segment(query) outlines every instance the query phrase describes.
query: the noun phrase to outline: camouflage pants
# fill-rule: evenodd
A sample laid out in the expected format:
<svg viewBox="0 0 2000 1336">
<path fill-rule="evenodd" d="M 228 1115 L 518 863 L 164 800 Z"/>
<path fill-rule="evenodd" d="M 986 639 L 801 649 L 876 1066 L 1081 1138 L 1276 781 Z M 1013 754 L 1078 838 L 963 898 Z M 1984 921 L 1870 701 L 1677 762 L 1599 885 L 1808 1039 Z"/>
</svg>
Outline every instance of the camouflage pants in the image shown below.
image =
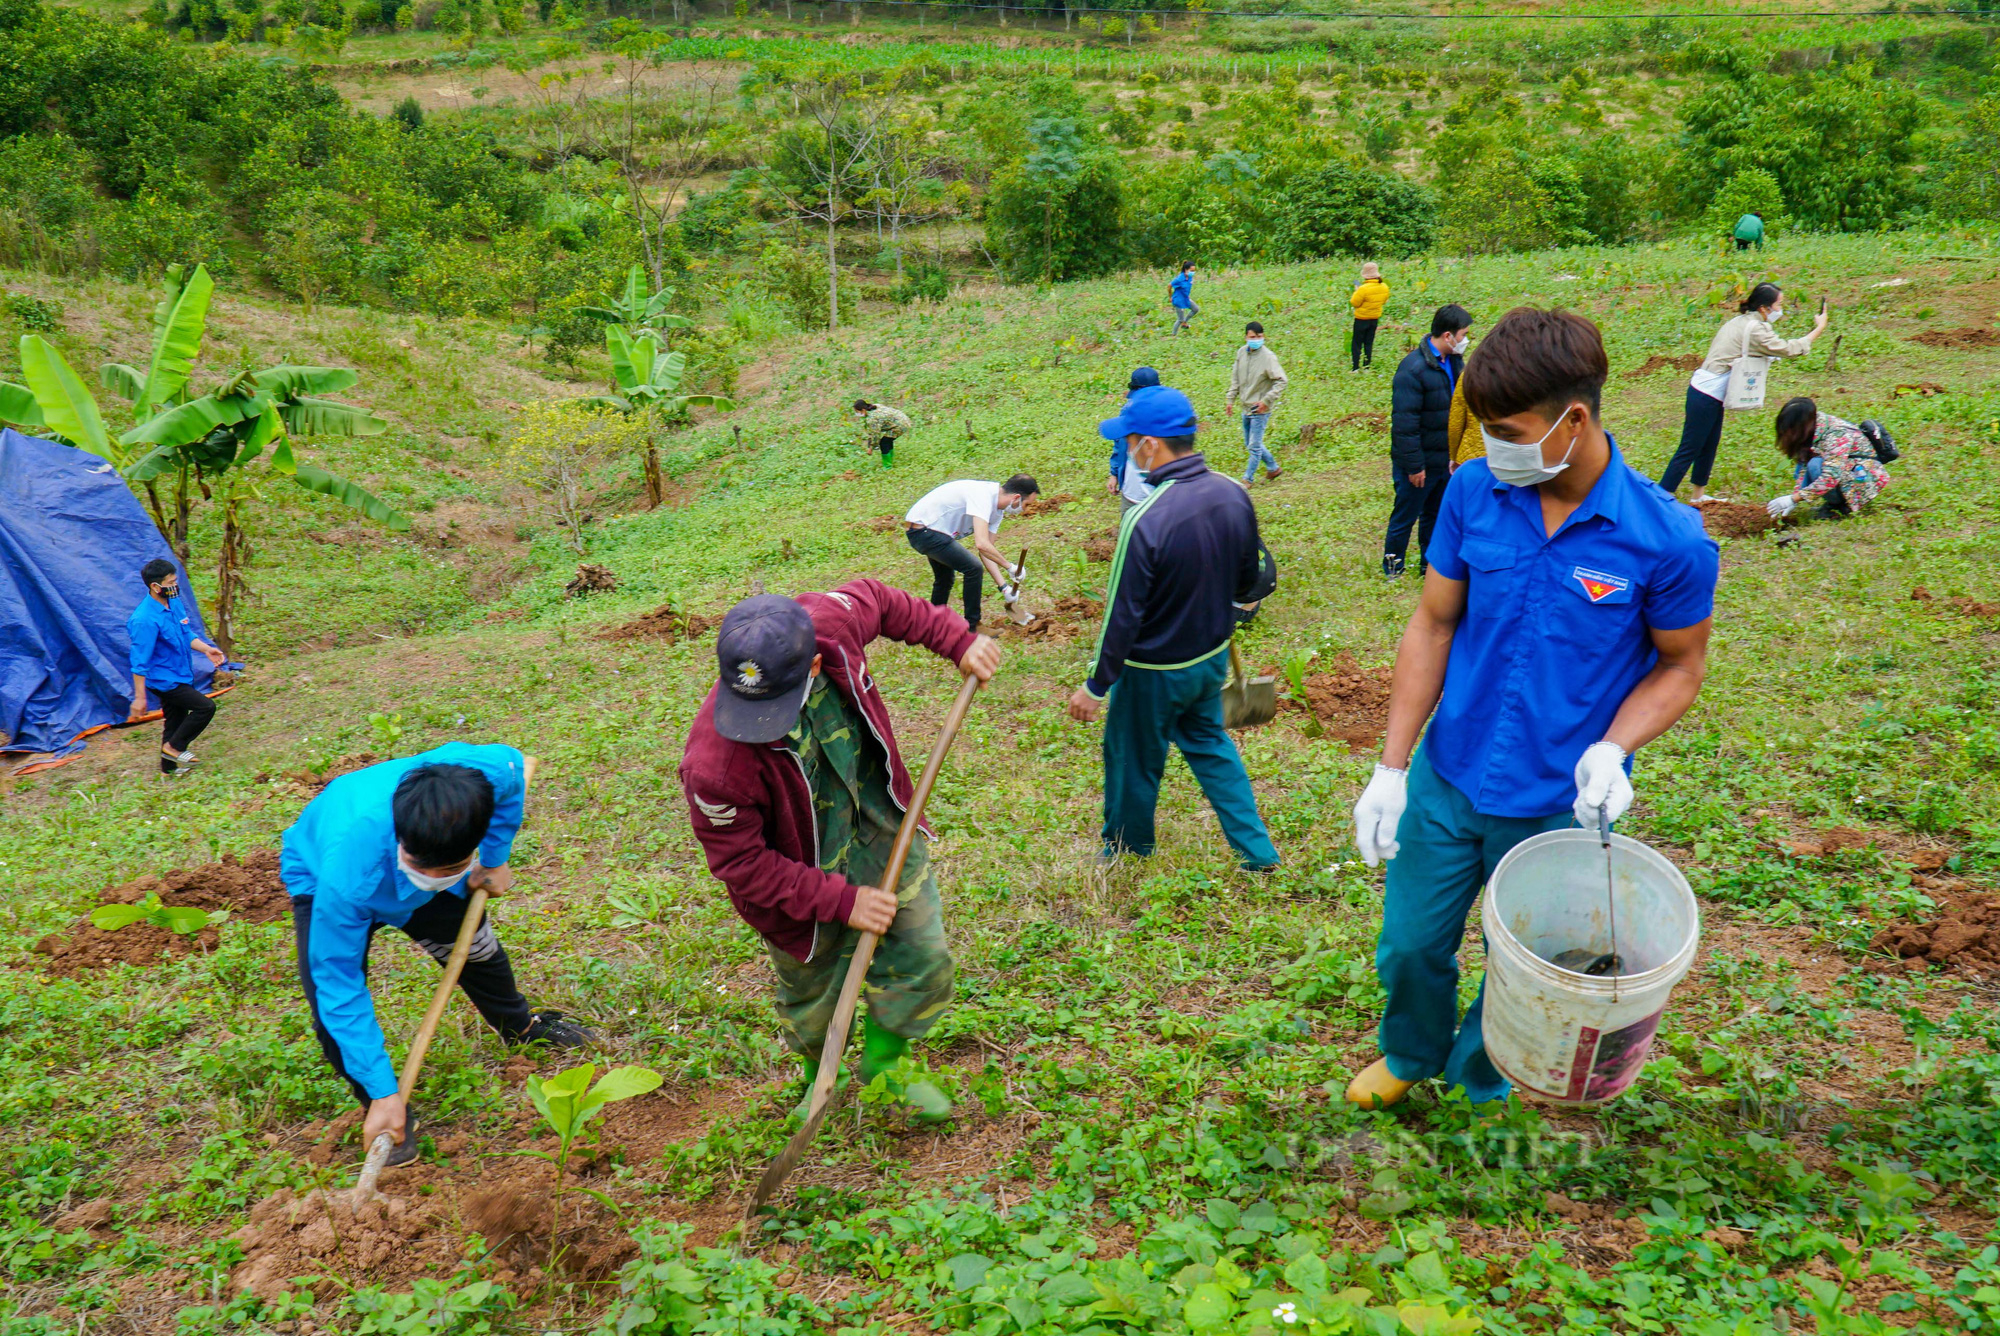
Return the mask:
<svg viewBox="0 0 2000 1336">
<path fill-rule="evenodd" d="M 899 910 L 888 932 L 880 939 L 870 965 L 863 992 L 869 1014 L 881 1028 L 906 1038 L 919 1038 L 933 1027 L 952 1001 L 955 967 L 946 945 L 939 888 L 927 865 L 914 878 L 906 875 L 899 890 Z M 861 932 L 843 924 L 821 924 L 813 960 L 805 963 L 774 947 L 770 953 L 777 976 L 775 1004 L 785 1045 L 794 1052 L 819 1055 Z M 862 884 L 873 884 L 859 869 L 850 867 L 845 875 Z"/>
</svg>

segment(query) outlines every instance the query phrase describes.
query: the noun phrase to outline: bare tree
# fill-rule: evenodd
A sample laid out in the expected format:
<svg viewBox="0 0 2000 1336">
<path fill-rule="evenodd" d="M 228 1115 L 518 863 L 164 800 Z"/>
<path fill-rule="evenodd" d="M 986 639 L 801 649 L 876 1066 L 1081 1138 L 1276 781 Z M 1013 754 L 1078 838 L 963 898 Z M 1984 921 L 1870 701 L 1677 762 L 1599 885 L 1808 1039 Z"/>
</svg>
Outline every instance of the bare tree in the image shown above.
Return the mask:
<svg viewBox="0 0 2000 1336">
<path fill-rule="evenodd" d="M 828 65 L 788 78 L 785 86 L 793 95 L 801 120 L 789 153 L 783 153 L 785 171 L 761 170 L 761 177 L 800 217 L 824 223 L 828 282 L 829 329 L 839 327 L 837 248 L 837 224 L 855 209 L 847 197 L 869 186 L 871 159 L 889 107 L 866 93 L 861 75 Z"/>
<path fill-rule="evenodd" d="M 930 174 L 937 157 L 931 141 L 935 122 L 927 113 L 896 117 L 878 130 L 876 148 L 870 159 L 872 189 L 858 201 L 874 210 L 879 238 L 884 220 L 888 226 L 888 245 L 895 255 L 897 281 L 903 279 L 904 261 L 900 232 L 907 225 L 925 221 L 934 215 L 942 182 Z"/>
</svg>

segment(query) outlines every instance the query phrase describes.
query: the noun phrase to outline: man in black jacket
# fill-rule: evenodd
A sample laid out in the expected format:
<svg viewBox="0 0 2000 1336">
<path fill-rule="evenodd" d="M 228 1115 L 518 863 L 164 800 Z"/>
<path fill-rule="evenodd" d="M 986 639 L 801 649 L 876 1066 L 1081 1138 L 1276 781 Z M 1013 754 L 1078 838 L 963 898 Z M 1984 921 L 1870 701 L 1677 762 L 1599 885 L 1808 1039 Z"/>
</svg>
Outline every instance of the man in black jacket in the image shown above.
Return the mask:
<svg viewBox="0 0 2000 1336">
<path fill-rule="evenodd" d="M 1433 316 L 1430 335 L 1402 359 L 1392 381 L 1392 474 L 1394 502 L 1386 536 L 1381 572 L 1391 580 L 1403 575 L 1409 534 L 1414 526 L 1418 530 L 1419 566 L 1422 570 L 1424 547 L 1429 543 L 1450 470 L 1448 432 L 1451 401 L 1464 364 L 1463 349 L 1469 341 L 1470 314 L 1456 304 L 1441 307 Z"/>
<path fill-rule="evenodd" d="M 1195 447 L 1196 420 L 1190 401 L 1178 390 L 1155 386 L 1132 393 L 1119 417 L 1102 424 L 1104 433 L 1121 435 L 1153 490 L 1123 520 L 1109 578 L 1105 619 L 1090 678 L 1068 701 L 1071 717 L 1088 723 L 1109 698 L 1103 743 L 1105 774 L 1104 857 L 1151 854 L 1155 846 L 1155 808 L 1170 744 L 1178 747 L 1216 813 L 1226 838 L 1245 868 L 1261 872 L 1276 867 L 1280 858 L 1258 813 L 1246 768 L 1224 726 L 1221 699 L 1238 605 L 1260 595 L 1260 541 L 1254 508 L 1244 488 L 1209 469 Z"/>
</svg>

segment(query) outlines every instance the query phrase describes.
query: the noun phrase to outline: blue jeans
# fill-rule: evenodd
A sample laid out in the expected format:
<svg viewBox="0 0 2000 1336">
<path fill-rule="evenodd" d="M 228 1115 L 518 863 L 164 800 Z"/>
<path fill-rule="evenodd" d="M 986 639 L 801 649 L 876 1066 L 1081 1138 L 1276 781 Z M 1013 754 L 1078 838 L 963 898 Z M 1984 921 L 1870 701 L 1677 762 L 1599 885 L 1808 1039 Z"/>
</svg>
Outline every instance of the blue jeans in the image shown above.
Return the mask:
<svg viewBox="0 0 2000 1336">
<path fill-rule="evenodd" d="M 1106 853 L 1151 854 L 1156 846 L 1155 811 L 1170 744 L 1178 747 L 1219 819 L 1226 840 L 1246 867 L 1273 867 L 1281 860 L 1258 813 L 1246 768 L 1223 723 L 1221 690 L 1229 671 L 1229 655 L 1220 652 L 1200 662 L 1181 668 L 1155 669 L 1127 666 L 1113 685 L 1108 699 L 1103 742 L 1105 781 L 1103 844 Z"/>
<path fill-rule="evenodd" d="M 1801 490 L 1820 479 L 1825 469 L 1823 457 L 1815 455 L 1795 469 L 1795 487 Z M 1843 490 L 1837 486 L 1823 497 L 1819 513 L 1822 518 L 1852 513 Z"/>
<path fill-rule="evenodd" d="M 1457 1013 L 1458 954 L 1470 908 L 1498 862 L 1513 847 L 1533 835 L 1574 825 L 1570 809 L 1535 819 L 1492 817 L 1478 813 L 1464 794 L 1436 774 L 1420 746 L 1409 766 L 1408 805 L 1397 828 L 1398 855 L 1387 863 L 1382 931 L 1376 955 L 1377 975 L 1387 994 L 1380 1029 L 1380 1046 L 1393 1076 L 1411 1082 L 1442 1074 L 1448 1086 L 1462 1086 L 1472 1103 L 1504 1099 L 1510 1086 L 1487 1058 L 1482 1039 L 1483 985 L 1460 1023 Z"/>
<path fill-rule="evenodd" d="M 1270 416 L 1268 409 L 1264 414 L 1246 413 L 1243 417 L 1243 429 L 1248 455 L 1248 461 L 1243 481 L 1247 483 L 1253 479 L 1260 461 L 1270 475 L 1280 470 L 1273 454 L 1263 443 Z"/>
</svg>

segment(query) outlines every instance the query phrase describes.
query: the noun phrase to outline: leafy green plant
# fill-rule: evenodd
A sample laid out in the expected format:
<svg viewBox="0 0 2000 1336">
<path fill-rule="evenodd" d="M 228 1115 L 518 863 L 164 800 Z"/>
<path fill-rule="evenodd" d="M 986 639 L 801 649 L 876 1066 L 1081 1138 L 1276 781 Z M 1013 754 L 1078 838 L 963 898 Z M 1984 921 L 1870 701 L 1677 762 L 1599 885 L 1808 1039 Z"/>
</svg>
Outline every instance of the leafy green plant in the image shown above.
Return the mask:
<svg viewBox="0 0 2000 1336">
<path fill-rule="evenodd" d="M 551 1208 L 551 1266 L 559 1250 L 560 1206 L 564 1191 L 566 1169 L 575 1147 L 591 1120 L 608 1104 L 652 1092 L 664 1082 L 660 1074 L 647 1068 L 628 1066 L 611 1069 L 593 1083 L 595 1064 L 586 1063 L 567 1069 L 552 1078 L 529 1077 L 527 1087 L 532 1104 L 549 1125 L 559 1141 L 556 1153 L 533 1151 L 524 1154 L 549 1161 L 556 1168 Z M 616 1209 L 604 1194 L 592 1192 L 595 1197 Z"/>
<path fill-rule="evenodd" d="M 733 401 L 720 395 L 677 393 L 687 367 L 686 354 L 666 347 L 662 334 L 650 328 L 630 335 L 623 325 L 611 324 L 605 331 L 616 393 L 591 397 L 583 402 L 607 407 L 642 420 L 646 430 L 644 464 L 649 507 L 657 507 L 664 499 L 664 481 L 660 466 L 656 433 L 663 419 L 683 415 L 690 406 L 733 408 Z"/>
<path fill-rule="evenodd" d="M 345 1313 L 358 1320 L 352 1329 L 356 1336 L 478 1336 L 514 1330 L 507 1316 L 517 1307 L 514 1295 L 491 1280 L 475 1280 L 461 1286 L 423 1276 L 414 1281 L 409 1293 L 389 1293 L 373 1286 L 356 1290 L 344 1302 Z"/>
<path fill-rule="evenodd" d="M 129 904 L 109 904 L 96 907 L 89 916 L 91 924 L 103 931 L 116 931 L 142 922 L 182 935 L 191 935 L 226 921 L 231 913 L 227 910 L 207 911 L 193 906 L 170 906 L 162 903 L 157 893 L 148 893 L 140 902 Z"/>
</svg>

